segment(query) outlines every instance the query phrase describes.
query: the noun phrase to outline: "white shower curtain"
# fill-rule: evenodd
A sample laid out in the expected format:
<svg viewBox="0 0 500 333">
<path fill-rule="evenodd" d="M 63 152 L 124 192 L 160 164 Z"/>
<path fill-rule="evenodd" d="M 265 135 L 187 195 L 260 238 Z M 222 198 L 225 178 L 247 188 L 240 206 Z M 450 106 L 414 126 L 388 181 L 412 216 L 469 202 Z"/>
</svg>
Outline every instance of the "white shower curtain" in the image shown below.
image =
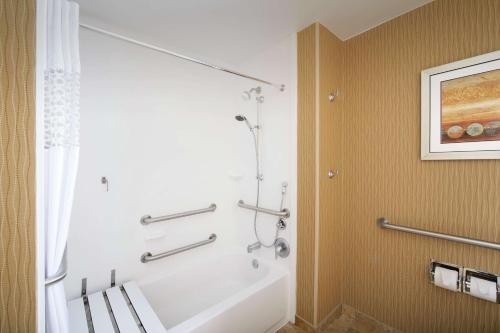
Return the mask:
<svg viewBox="0 0 500 333">
<path fill-rule="evenodd" d="M 80 69 L 78 29 L 79 29 L 79 7 L 76 3 L 63 0 L 47 0 L 47 43 L 46 66 L 44 73 L 45 96 L 44 105 L 45 138 L 44 147 L 44 163 L 45 176 L 44 180 L 45 220 L 45 253 L 46 277 L 52 277 L 57 273 L 62 262 L 68 233 L 79 154 L 79 111 Z M 46 333 L 69 333 L 67 303 L 63 283 L 60 282 L 46 287 Z"/>
</svg>

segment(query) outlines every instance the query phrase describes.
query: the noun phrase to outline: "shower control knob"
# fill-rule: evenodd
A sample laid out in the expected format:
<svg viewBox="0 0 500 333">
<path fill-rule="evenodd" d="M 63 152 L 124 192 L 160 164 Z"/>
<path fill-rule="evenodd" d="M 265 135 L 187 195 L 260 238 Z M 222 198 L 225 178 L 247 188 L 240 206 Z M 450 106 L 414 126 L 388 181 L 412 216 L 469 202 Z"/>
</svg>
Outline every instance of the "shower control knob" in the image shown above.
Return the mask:
<svg viewBox="0 0 500 333">
<path fill-rule="evenodd" d="M 290 248 L 288 242 L 283 238 L 277 238 L 275 242 L 275 258 L 277 259 L 279 255 L 279 257 L 284 258 L 288 257 L 288 256 L 290 252 Z"/>
</svg>

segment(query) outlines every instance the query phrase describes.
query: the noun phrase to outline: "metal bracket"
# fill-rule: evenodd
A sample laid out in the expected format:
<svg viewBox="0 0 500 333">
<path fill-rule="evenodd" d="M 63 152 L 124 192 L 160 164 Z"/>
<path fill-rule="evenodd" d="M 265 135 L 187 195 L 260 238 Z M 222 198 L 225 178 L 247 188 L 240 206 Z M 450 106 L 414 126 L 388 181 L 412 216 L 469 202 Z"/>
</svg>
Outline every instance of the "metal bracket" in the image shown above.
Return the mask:
<svg viewBox="0 0 500 333">
<path fill-rule="evenodd" d="M 287 225 L 286 221 L 282 218 L 281 217 L 277 223 L 277 228 L 280 230 L 285 230 L 287 226 Z"/>
<path fill-rule="evenodd" d="M 106 192 L 109 192 L 109 179 L 108 181 L 107 177 L 103 176 L 102 178 L 101 176 L 101 184 L 105 185 L 106 187 Z"/>
<path fill-rule="evenodd" d="M 338 88 L 335 92 L 331 92 L 328 97 L 329 101 L 330 102 L 334 102 L 336 99 L 340 94 L 339 90 Z"/>
<path fill-rule="evenodd" d="M 87 292 L 87 278 L 83 278 L 82 281 L 81 291 L 81 295 L 82 297 L 86 296 Z"/>
<path fill-rule="evenodd" d="M 116 271 L 117 270 L 113 269 L 111 271 L 111 284 L 110 282 L 111 287 L 115 287 L 116 283 Z"/>
<path fill-rule="evenodd" d="M 339 175 L 339 171 L 337 170 L 331 170 L 331 168 L 328 172 L 328 174 L 327 174 L 330 179 Z"/>
</svg>

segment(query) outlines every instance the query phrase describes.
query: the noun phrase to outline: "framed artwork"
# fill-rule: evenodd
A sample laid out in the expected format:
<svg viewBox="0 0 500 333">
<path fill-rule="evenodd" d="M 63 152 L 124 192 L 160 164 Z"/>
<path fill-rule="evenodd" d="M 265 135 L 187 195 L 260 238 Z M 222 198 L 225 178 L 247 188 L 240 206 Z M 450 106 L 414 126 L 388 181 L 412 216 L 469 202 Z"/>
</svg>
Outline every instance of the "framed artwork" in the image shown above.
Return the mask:
<svg viewBox="0 0 500 333">
<path fill-rule="evenodd" d="M 500 51 L 479 56 L 422 71 L 421 76 L 421 160 L 483 159 L 500 159 Z"/>
</svg>

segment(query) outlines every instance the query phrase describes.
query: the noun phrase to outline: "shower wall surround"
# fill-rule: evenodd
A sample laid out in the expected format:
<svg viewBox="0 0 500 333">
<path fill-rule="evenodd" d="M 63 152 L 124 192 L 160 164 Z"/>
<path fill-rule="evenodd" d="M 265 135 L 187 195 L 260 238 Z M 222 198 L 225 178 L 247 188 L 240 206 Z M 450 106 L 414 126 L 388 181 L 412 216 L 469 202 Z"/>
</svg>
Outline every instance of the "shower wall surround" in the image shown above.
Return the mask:
<svg viewBox="0 0 500 333">
<path fill-rule="evenodd" d="M 499 242 L 500 238 L 499 218 L 500 214 L 500 160 L 454 161 L 420 161 L 420 72 L 424 69 L 500 49 L 500 0 L 438 0 L 346 41 L 342 42 L 321 25 L 313 25 L 298 34 L 299 140 L 299 157 L 302 142 L 306 142 L 317 155 L 308 158 L 307 163 L 299 164 L 298 259 L 298 292 L 297 316 L 316 326 L 329 315 L 338 304 L 346 304 L 391 326 L 406 332 L 500 332 L 500 305 L 433 287 L 429 282 L 427 270 L 430 258 L 500 273 L 500 255 L 498 251 L 419 236 L 383 230 L 376 225 L 376 219 L 382 215 L 407 226 Z M 337 90 L 341 92 L 335 102 L 329 103 L 328 94 Z M 329 168 L 340 170 L 339 176 L 330 179 L 327 175 Z M 304 105 L 300 95 L 310 98 Z M 310 202 L 317 209 L 310 213 Z"/>
<path fill-rule="evenodd" d="M 175 271 L 206 256 L 237 248 L 241 251 L 254 241 L 252 212 L 236 207 L 239 199 L 252 204 L 255 199 L 255 160 L 251 138 L 245 125 L 234 120 L 235 114 L 243 114 L 255 123 L 256 103 L 242 100 L 242 92 L 256 86 L 254 82 L 196 65 L 89 31 L 81 29 L 81 155 L 68 248 L 69 273 L 65 283 L 69 299 L 79 296 L 82 277 L 88 277 L 88 293 L 108 287 L 111 269 L 116 269 L 117 282 L 144 278 Z M 292 129 L 295 112 L 293 108 L 293 79 L 295 36 L 291 36 L 237 69 L 287 85 L 285 92 L 262 85 L 265 101 L 262 105 L 261 161 L 264 178 L 261 194 L 261 206 L 278 209 L 281 197 L 281 182 L 286 181 L 290 183 L 286 206 L 293 210 L 292 192 L 295 185 L 291 177 L 293 144 Z M 217 234 L 217 241 L 209 245 L 146 264 L 140 263 L 140 255 L 146 252 L 158 253 L 205 239 L 212 233 Z M 217 204 L 217 211 L 144 226 L 139 222 L 142 215 L 158 216 L 207 207 L 212 203 Z M 266 241 L 274 237 L 276 218 L 260 214 L 259 229 Z M 280 234 L 291 241 L 295 222 L 292 216 L 287 230 Z M 274 249 L 259 249 L 257 254 L 274 260 Z M 276 262 L 288 268 L 294 260 L 290 257 Z M 108 184 L 101 184 L 101 177 L 107 177 Z"/>
</svg>

